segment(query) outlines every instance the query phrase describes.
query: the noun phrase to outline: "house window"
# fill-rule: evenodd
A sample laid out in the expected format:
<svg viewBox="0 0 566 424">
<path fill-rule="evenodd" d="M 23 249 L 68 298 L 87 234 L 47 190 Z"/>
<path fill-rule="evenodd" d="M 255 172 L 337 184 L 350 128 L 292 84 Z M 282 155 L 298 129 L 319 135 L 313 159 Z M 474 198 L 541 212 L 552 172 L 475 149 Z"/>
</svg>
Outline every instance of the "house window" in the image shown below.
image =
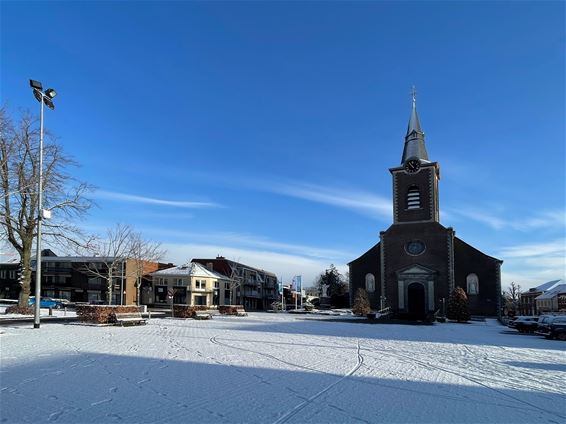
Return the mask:
<svg viewBox="0 0 566 424">
<path fill-rule="evenodd" d="M 375 290 L 375 278 L 373 274 L 369 273 L 365 275 L 365 281 L 366 291 L 369 293 L 373 293 Z"/>
<path fill-rule="evenodd" d="M 0 270 L 0 278 L 5 279 L 6 277 L 6 270 Z"/>
<path fill-rule="evenodd" d="M 473 273 L 471 273 L 466 277 L 467 289 L 467 294 L 470 295 L 475 295 L 479 294 L 479 280 L 477 275 Z"/>
<path fill-rule="evenodd" d="M 198 289 L 206 289 L 206 280 L 196 280 L 195 283 L 195 288 Z"/>
<path fill-rule="evenodd" d="M 178 286 L 184 286 L 185 284 L 184 285 L 184 280 L 182 278 L 178 278 L 176 279 L 175 280 L 175 285 Z"/>
<path fill-rule="evenodd" d="M 214 283 L 214 287 L 215 289 L 219 289 L 220 285 L 218 281 L 215 281 Z"/>
<path fill-rule="evenodd" d="M 9 273 L 9 279 L 15 279 L 16 277 L 16 271 L 14 270 L 10 270 Z"/>
<path fill-rule="evenodd" d="M 407 196 L 407 209 L 421 209 L 420 191 L 418 187 L 416 186 L 412 186 L 408 189 Z"/>
</svg>

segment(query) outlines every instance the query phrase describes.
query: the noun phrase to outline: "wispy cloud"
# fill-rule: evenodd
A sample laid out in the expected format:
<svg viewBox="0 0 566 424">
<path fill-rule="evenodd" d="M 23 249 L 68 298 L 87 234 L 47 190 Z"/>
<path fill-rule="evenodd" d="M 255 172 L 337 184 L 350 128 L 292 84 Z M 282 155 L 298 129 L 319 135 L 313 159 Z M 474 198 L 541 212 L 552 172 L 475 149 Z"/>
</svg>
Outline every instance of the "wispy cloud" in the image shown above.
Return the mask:
<svg viewBox="0 0 566 424">
<path fill-rule="evenodd" d="M 391 200 L 373 193 L 348 188 L 328 187 L 306 183 L 290 183 L 282 184 L 271 184 L 268 188 L 272 192 L 313 202 L 331 205 L 359 212 L 374 218 L 392 218 L 392 209 Z"/>
<path fill-rule="evenodd" d="M 221 207 L 221 205 L 215 203 L 209 202 L 182 201 L 162 199 L 118 192 L 107 191 L 101 190 L 97 190 L 94 194 L 94 198 L 126 202 L 147 204 L 181 208 L 187 208 L 191 209 L 200 208 L 208 208 Z"/>
<path fill-rule="evenodd" d="M 209 244 L 213 243 L 218 246 L 233 248 L 244 249 L 248 248 L 265 250 L 278 253 L 295 255 L 306 258 L 317 259 L 323 259 L 328 262 L 329 261 L 344 262 L 352 259 L 356 254 L 346 251 L 325 247 L 311 246 L 300 244 L 285 243 L 274 241 L 266 237 L 244 233 L 228 232 L 209 232 L 203 233 L 154 228 L 148 228 L 143 230 L 146 233 L 156 235 L 163 239 L 165 238 L 172 242 L 175 240 L 182 240 L 191 243 L 198 243 Z"/>
<path fill-rule="evenodd" d="M 500 251 L 499 256 L 504 257 L 525 258 L 539 256 L 554 256 L 561 255 L 564 259 L 566 251 L 566 239 L 558 239 L 545 243 L 532 243 L 505 247 Z"/>
<path fill-rule="evenodd" d="M 467 208 L 448 208 L 447 211 L 451 218 L 463 217 L 469 219 L 482 223 L 496 230 L 510 229 L 520 231 L 528 231 L 545 228 L 564 228 L 566 221 L 566 211 L 561 211 L 557 210 L 551 211 L 542 211 L 537 213 L 532 216 L 519 219 L 513 219 L 503 218 L 494 214 L 479 209 Z"/>
<path fill-rule="evenodd" d="M 499 252 L 498 256 L 505 260 L 502 275 L 502 280 L 504 285 L 508 285 L 512 281 L 519 283 L 525 288 L 548 281 L 556 279 L 566 278 L 566 239 L 558 239 L 545 243 L 530 243 L 506 247 Z"/>
</svg>

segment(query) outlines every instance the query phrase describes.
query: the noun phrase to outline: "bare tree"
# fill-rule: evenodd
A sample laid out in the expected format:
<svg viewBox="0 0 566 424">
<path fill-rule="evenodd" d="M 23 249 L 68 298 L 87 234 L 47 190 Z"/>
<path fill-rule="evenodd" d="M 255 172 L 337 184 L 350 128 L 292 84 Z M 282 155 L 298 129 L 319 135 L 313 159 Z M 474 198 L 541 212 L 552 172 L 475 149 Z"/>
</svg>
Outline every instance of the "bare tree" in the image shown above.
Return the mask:
<svg viewBox="0 0 566 424">
<path fill-rule="evenodd" d="M 142 234 L 138 232 L 132 232 L 130 236 L 130 241 L 131 245 L 130 250 L 130 259 L 133 264 L 132 270 L 128 272 L 128 276 L 132 276 L 136 279 L 135 283 L 136 293 L 136 304 L 140 305 L 140 293 L 143 276 L 150 272 L 147 268 L 148 264 L 152 262 L 159 262 L 165 255 L 166 251 L 161 247 L 161 243 L 151 241 L 143 238 Z"/>
<path fill-rule="evenodd" d="M 33 244 L 37 229 L 39 194 L 37 190 L 39 175 L 39 131 L 37 127 L 37 120 L 27 113 L 22 115 L 18 122 L 14 123 L 5 108 L 0 108 L 0 184 L 1 188 L 0 209 L 0 239 L 8 243 L 19 254 L 22 274 L 19 306 L 27 306 L 31 287 L 31 265 Z M 53 212 L 53 219 L 43 221 L 43 236 L 48 245 L 87 245 L 88 241 L 74 222 L 88 211 L 93 203 L 84 196 L 92 189 L 89 185 L 79 182 L 68 173 L 69 169 L 77 165 L 71 158 L 65 155 L 61 148 L 50 134 L 46 132 L 46 140 L 43 151 L 44 164 L 43 175 L 43 208 Z"/>
<path fill-rule="evenodd" d="M 109 305 L 112 303 L 112 297 L 114 282 L 115 279 L 125 277 L 125 262 L 132 254 L 132 236 L 134 233 L 131 227 L 127 225 L 117 224 L 114 228 L 108 229 L 105 236 L 96 243 L 87 248 L 85 253 L 97 258 L 86 264 L 81 271 L 90 276 L 101 278 L 106 281 L 107 297 L 107 301 Z"/>
<path fill-rule="evenodd" d="M 521 291 L 521 286 L 513 281 L 504 293 L 503 291 L 503 297 L 505 301 L 505 306 L 509 312 L 515 313 L 518 309 Z"/>
</svg>

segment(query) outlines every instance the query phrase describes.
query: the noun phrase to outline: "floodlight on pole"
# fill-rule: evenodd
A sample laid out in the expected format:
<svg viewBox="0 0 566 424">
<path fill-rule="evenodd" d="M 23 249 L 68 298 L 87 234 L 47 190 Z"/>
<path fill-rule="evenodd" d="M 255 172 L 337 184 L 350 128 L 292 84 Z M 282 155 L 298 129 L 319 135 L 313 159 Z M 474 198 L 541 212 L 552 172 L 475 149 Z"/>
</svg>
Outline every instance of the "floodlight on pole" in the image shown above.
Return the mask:
<svg viewBox="0 0 566 424">
<path fill-rule="evenodd" d="M 36 267 L 35 303 L 34 314 L 34 328 L 40 328 L 40 314 L 41 292 L 41 254 L 42 220 L 48 215 L 44 215 L 43 206 L 43 152 L 44 120 L 44 104 L 53 110 L 54 106 L 52 99 L 57 95 L 56 90 L 49 88 L 44 93 L 41 82 L 34 80 L 30 80 L 30 86 L 33 90 L 34 97 L 40 102 L 40 135 L 39 158 L 38 204 L 37 226 Z"/>
</svg>

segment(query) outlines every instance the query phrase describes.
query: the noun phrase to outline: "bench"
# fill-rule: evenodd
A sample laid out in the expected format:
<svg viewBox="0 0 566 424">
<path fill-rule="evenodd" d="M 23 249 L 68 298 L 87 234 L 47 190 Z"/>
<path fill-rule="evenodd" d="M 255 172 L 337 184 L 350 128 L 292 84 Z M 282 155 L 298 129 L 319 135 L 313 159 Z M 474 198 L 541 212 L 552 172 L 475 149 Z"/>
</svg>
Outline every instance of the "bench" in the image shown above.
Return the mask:
<svg viewBox="0 0 566 424">
<path fill-rule="evenodd" d="M 212 314 L 208 312 L 204 311 L 197 311 L 195 314 L 194 319 L 199 320 L 208 320 L 212 319 Z"/>
<path fill-rule="evenodd" d="M 126 324 L 130 324 L 134 325 L 139 324 L 146 324 L 147 320 L 143 318 L 140 312 L 130 312 L 126 313 L 114 313 L 115 319 L 115 323 L 116 325 L 120 324 L 122 327 Z"/>
</svg>

